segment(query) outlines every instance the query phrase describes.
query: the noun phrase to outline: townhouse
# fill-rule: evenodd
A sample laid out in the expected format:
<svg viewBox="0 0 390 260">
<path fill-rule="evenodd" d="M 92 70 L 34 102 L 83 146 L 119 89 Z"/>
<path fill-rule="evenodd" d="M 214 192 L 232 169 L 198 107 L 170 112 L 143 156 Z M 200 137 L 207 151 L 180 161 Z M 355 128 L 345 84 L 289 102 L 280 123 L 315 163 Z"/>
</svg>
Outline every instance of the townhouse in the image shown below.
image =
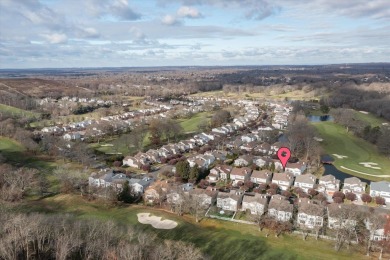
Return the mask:
<svg viewBox="0 0 390 260">
<path fill-rule="evenodd" d="M 294 180 L 294 176 L 290 173 L 274 173 L 272 180 L 272 183 L 274 183 L 278 185 L 281 190 L 286 191 L 284 190 L 289 190 L 290 188 L 293 184 Z"/>
<path fill-rule="evenodd" d="M 272 172 L 268 170 L 259 170 L 261 171 L 254 170 L 251 175 L 250 178 L 251 182 L 258 184 L 270 184 L 272 180 Z"/>
<path fill-rule="evenodd" d="M 294 207 L 293 206 L 284 196 L 278 195 L 273 195 L 270 200 L 268 207 L 268 215 L 273 218 L 279 221 L 284 222 L 292 220 Z"/>
<path fill-rule="evenodd" d="M 298 206 L 297 224 L 302 228 L 314 229 L 315 228 L 322 228 L 324 223 L 325 208 L 321 205 L 314 202 L 307 198 L 301 198 L 303 199 L 299 199 Z"/>
<path fill-rule="evenodd" d="M 255 194 L 254 196 L 246 195 L 243 196 L 242 205 L 241 210 L 244 211 L 249 210 L 252 215 L 262 215 L 266 212 L 268 201 L 267 195 L 256 193 Z"/>
<path fill-rule="evenodd" d="M 236 211 L 238 210 L 240 203 L 241 205 L 243 194 L 238 191 L 232 190 L 228 193 L 224 192 L 219 192 L 217 195 L 217 207 L 223 210 Z"/>
<path fill-rule="evenodd" d="M 316 187 L 317 178 L 314 175 L 310 174 L 305 174 L 303 175 L 299 175 L 295 177 L 294 187 L 298 187 L 300 188 L 307 193 L 309 189 L 315 189 Z"/>
</svg>

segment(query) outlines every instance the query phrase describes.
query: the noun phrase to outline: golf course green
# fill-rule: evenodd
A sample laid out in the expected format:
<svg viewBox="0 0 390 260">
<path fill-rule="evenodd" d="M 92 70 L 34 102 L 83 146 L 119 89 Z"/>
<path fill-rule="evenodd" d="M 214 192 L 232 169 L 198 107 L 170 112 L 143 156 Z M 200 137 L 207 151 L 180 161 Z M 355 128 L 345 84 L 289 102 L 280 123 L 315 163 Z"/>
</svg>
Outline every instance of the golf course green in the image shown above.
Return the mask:
<svg viewBox="0 0 390 260">
<path fill-rule="evenodd" d="M 322 140 L 321 144 L 327 154 L 331 155 L 335 159 L 334 164 L 339 170 L 346 172 L 352 175 L 360 176 L 368 179 L 387 178 L 390 174 L 390 159 L 380 154 L 377 150 L 375 146 L 370 143 L 347 132 L 347 130 L 342 126 L 332 122 L 319 122 L 313 124 Z M 364 163 L 369 163 L 369 165 L 364 166 Z"/>
</svg>

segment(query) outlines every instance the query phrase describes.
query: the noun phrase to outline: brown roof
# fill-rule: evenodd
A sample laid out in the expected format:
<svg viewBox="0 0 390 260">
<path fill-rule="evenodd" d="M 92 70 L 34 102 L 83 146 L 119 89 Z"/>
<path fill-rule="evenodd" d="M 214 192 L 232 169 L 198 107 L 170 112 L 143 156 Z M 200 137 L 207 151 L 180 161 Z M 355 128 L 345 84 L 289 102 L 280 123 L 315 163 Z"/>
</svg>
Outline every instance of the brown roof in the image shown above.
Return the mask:
<svg viewBox="0 0 390 260">
<path fill-rule="evenodd" d="M 247 203 L 253 202 L 257 202 L 263 205 L 266 205 L 268 201 L 267 196 L 257 193 L 255 193 L 255 196 L 244 195 L 243 200 L 243 202 L 249 202 Z"/>
<path fill-rule="evenodd" d="M 336 180 L 335 176 L 331 175 L 325 175 L 320 177 L 320 181 L 324 181 L 327 182 Z"/>
<path fill-rule="evenodd" d="M 233 175 L 246 176 L 247 174 L 252 172 L 252 169 L 248 168 L 250 167 L 246 167 L 238 168 L 234 167 L 231 172 L 230 174 Z"/>
<path fill-rule="evenodd" d="M 293 210 L 293 206 L 289 201 L 285 199 L 285 197 L 279 195 L 276 195 L 272 196 L 269 204 L 268 209 L 275 209 L 279 211 L 291 212 L 292 214 Z"/>
<path fill-rule="evenodd" d="M 218 192 L 218 193 L 217 197 L 220 198 L 224 199 L 227 198 L 231 198 L 237 201 L 239 201 L 241 196 L 242 195 L 236 194 L 236 191 L 232 190 L 228 193 L 224 192 Z"/>
<path fill-rule="evenodd" d="M 301 168 L 304 164 L 304 162 L 299 162 L 295 163 L 287 163 L 286 168 L 292 168 L 301 169 Z"/>
<path fill-rule="evenodd" d="M 204 189 L 199 189 L 197 188 L 192 190 L 191 189 L 190 193 L 195 195 L 199 195 L 204 194 L 210 197 L 213 197 L 219 192 L 217 191 L 208 190 Z"/>
<path fill-rule="evenodd" d="M 262 170 L 260 171 L 254 170 L 252 173 L 251 177 L 258 178 L 268 179 L 267 178 L 268 176 L 272 175 L 271 171 L 267 170 Z"/>
<path fill-rule="evenodd" d="M 273 180 L 282 181 L 284 181 L 289 182 L 292 178 L 293 180 L 293 175 L 289 173 L 275 173 L 273 176 Z"/>
<path fill-rule="evenodd" d="M 317 179 L 316 176 L 315 176 L 311 174 L 303 174 L 305 175 L 300 175 L 296 176 L 295 181 L 296 182 L 306 183 L 315 184 Z"/>
<path fill-rule="evenodd" d="M 324 208 L 322 205 L 316 204 L 314 202 L 307 198 L 303 198 L 299 200 L 298 206 L 298 210 L 299 214 L 301 212 L 305 213 L 309 215 L 318 216 L 323 216 L 324 212 Z"/>
<path fill-rule="evenodd" d="M 360 185 L 362 184 L 366 184 L 366 183 L 361 181 L 361 180 L 356 177 L 352 177 L 348 178 L 345 178 L 344 181 L 345 184 L 356 184 Z"/>
<path fill-rule="evenodd" d="M 354 210 L 356 207 L 356 205 L 350 204 L 343 204 L 331 203 L 333 204 L 329 204 L 327 207 L 329 214 L 330 217 L 334 217 L 335 218 L 339 217 L 343 217 L 343 216 L 347 218 L 350 216 L 349 213 L 358 212 Z M 356 213 L 356 217 L 357 219 L 357 215 Z"/>
</svg>

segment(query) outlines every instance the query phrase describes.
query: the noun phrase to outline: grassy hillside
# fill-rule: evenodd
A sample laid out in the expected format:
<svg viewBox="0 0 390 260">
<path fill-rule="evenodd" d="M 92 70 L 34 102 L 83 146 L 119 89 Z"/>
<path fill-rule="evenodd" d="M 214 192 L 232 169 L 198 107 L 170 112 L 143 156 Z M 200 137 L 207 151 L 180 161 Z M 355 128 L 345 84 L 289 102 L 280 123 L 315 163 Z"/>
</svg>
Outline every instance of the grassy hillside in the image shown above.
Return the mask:
<svg viewBox="0 0 390 260">
<path fill-rule="evenodd" d="M 14 116 L 20 117 L 35 118 L 39 118 L 41 114 L 30 111 L 25 110 L 10 106 L 2 104 L 0 104 L 0 113 L 2 112 L 13 115 Z"/>
<path fill-rule="evenodd" d="M 8 138 L 0 136 L 0 153 L 6 158 L 8 163 L 21 167 L 28 167 L 35 168 L 39 170 L 43 170 L 46 171 L 52 169 L 57 166 L 56 162 L 50 158 L 43 156 L 35 156 L 27 152 L 23 145 L 15 140 Z"/>
<path fill-rule="evenodd" d="M 206 121 L 210 122 L 210 118 L 212 114 L 209 112 L 202 112 L 194 115 L 190 118 L 180 119 L 177 120 L 183 128 L 185 133 L 195 132 L 199 131 L 198 128 L 198 126 L 201 122 Z"/>
<path fill-rule="evenodd" d="M 322 143 L 323 148 L 325 149 L 326 153 L 332 155 L 335 159 L 335 166 L 341 170 L 349 173 L 353 175 L 359 175 L 358 173 L 339 168 L 342 166 L 354 170 L 381 177 L 381 175 L 390 175 L 390 160 L 383 155 L 379 154 L 375 146 L 347 132 L 345 128 L 332 122 L 320 122 L 318 123 L 313 123 L 319 134 L 324 140 Z M 365 167 L 358 163 L 363 162 L 373 162 L 379 164 L 376 166 L 382 169 L 373 169 Z M 336 154 L 348 157 L 339 159 L 331 154 Z M 371 179 L 367 176 L 361 176 L 369 179 Z"/>
<path fill-rule="evenodd" d="M 332 246 L 332 242 L 310 239 L 304 242 L 300 236 L 287 235 L 277 238 L 272 234 L 267 238 L 265 238 L 265 232 L 260 232 L 257 227 L 253 226 L 215 220 L 204 219 L 199 223 L 195 223 L 193 218 L 189 216 L 179 217 L 170 213 L 148 207 L 134 205 L 130 206 L 114 207 L 104 202 L 100 201 L 89 202 L 76 195 L 60 195 L 37 201 L 32 201 L 25 205 L 21 206 L 19 210 L 26 212 L 65 213 L 71 213 L 75 214 L 81 218 L 94 218 L 102 220 L 113 220 L 126 225 L 131 225 L 144 230 L 154 232 L 161 238 L 179 240 L 193 243 L 213 259 L 296 259 L 337 259 L 363 259 L 364 257 L 360 253 L 360 249 L 353 247 L 348 251 L 335 252 Z M 142 212 L 149 212 L 154 215 L 173 220 L 179 223 L 178 227 L 171 230 L 157 230 L 148 225 L 143 225 L 138 222 L 136 214 Z"/>
<path fill-rule="evenodd" d="M 383 118 L 381 118 L 374 115 L 370 113 L 364 113 L 357 111 L 355 111 L 355 114 L 356 118 L 365 122 L 373 127 L 377 126 L 381 126 L 383 122 L 384 123 L 389 123 Z"/>
</svg>

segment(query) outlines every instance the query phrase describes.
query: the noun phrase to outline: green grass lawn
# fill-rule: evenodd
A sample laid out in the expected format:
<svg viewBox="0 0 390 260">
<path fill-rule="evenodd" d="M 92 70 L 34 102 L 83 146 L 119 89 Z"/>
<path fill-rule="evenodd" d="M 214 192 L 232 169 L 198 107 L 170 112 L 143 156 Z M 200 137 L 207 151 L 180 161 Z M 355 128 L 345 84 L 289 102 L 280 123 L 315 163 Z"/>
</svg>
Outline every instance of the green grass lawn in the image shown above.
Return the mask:
<svg viewBox="0 0 390 260">
<path fill-rule="evenodd" d="M 198 132 L 199 131 L 198 126 L 201 122 L 205 121 L 209 122 L 212 115 L 212 113 L 208 112 L 202 112 L 194 115 L 190 118 L 179 119 L 177 120 L 183 128 L 185 133 L 196 132 Z"/>
<path fill-rule="evenodd" d="M 29 201 L 15 210 L 28 213 L 32 212 L 55 213 L 63 214 L 66 213 L 71 213 L 76 215 L 80 218 L 93 218 L 103 220 L 112 220 L 144 230 L 156 233 L 159 238 L 167 239 L 180 240 L 193 243 L 212 259 L 309 259 L 363 259 L 359 248 L 353 247 L 349 250 L 344 250 L 336 253 L 333 249 L 333 242 L 312 239 L 310 238 L 304 242 L 301 237 L 293 235 L 285 235 L 277 238 L 272 234 L 266 239 L 264 231 L 260 232 L 256 226 L 247 225 L 210 219 L 204 219 L 199 223 L 195 223 L 193 218 L 189 216 L 179 217 L 170 213 L 148 207 L 134 205 L 130 206 L 115 207 L 101 201 L 88 202 L 77 195 L 59 195 L 36 201 Z M 178 226 L 171 230 L 157 230 L 149 225 L 145 225 L 138 223 L 136 213 L 145 212 L 178 222 Z"/>
<path fill-rule="evenodd" d="M 11 114 L 18 117 L 37 118 L 41 117 L 40 116 L 40 114 L 35 112 L 25 110 L 10 106 L 2 104 L 0 104 L 0 112 L 3 112 Z"/>
<path fill-rule="evenodd" d="M 23 145 L 16 141 L 12 139 L 0 136 L 0 151 L 2 155 L 6 158 L 8 163 L 18 166 L 28 167 L 35 168 L 39 170 L 46 170 L 51 169 L 56 166 L 56 162 L 52 160 L 48 160 L 48 158 L 42 158 L 29 154 L 23 146 Z"/>
<path fill-rule="evenodd" d="M 367 114 L 359 112 L 360 111 L 355 111 L 355 115 L 357 119 L 361 120 L 369 124 L 373 127 L 377 126 L 381 126 L 382 124 L 387 122 L 388 124 L 388 121 L 387 121 L 383 118 L 378 117 L 370 113 Z"/>
<path fill-rule="evenodd" d="M 355 136 L 351 133 L 347 133 L 345 128 L 333 122 L 321 122 L 317 123 L 313 123 L 319 134 L 324 140 L 322 145 L 328 155 L 337 154 L 339 155 L 348 156 L 347 158 L 339 159 L 333 156 L 335 160 L 334 164 L 339 170 L 347 172 L 353 175 L 358 175 L 357 173 L 339 168 L 342 166 L 358 171 L 370 174 L 376 175 L 379 177 L 382 175 L 390 175 L 390 160 L 383 155 L 379 154 L 375 146 Z M 381 169 L 371 169 L 358 164 L 361 162 L 373 162 L 378 164 Z M 369 176 L 360 176 L 369 179 Z"/>
</svg>

